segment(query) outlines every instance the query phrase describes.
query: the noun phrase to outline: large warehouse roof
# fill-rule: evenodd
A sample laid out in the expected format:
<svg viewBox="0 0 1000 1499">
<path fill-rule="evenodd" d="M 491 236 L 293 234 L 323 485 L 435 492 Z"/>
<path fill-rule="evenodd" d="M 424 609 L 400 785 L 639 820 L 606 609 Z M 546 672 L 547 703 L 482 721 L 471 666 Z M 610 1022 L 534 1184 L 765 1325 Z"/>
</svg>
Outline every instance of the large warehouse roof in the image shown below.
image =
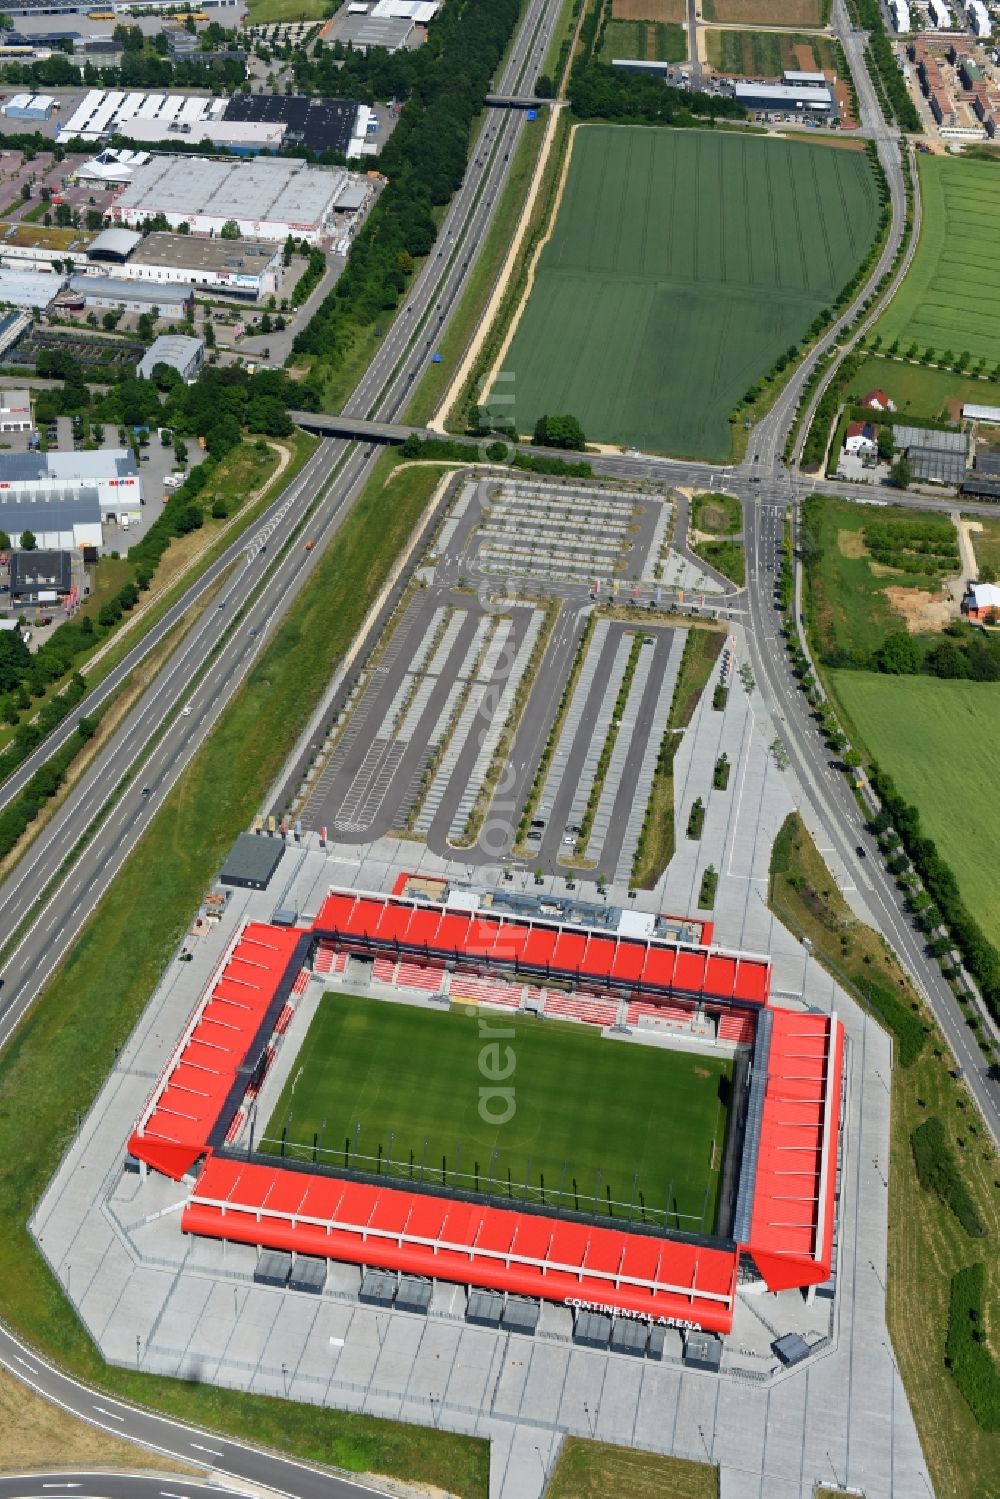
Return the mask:
<svg viewBox="0 0 1000 1499">
<path fill-rule="evenodd" d="M 252 218 L 258 222 L 321 223 L 348 178 L 342 168 L 309 166 L 300 161 L 262 159 L 227 161 L 195 157 L 160 156 L 138 169 L 115 206 L 124 214 L 210 215 L 224 220 Z"/>
</svg>

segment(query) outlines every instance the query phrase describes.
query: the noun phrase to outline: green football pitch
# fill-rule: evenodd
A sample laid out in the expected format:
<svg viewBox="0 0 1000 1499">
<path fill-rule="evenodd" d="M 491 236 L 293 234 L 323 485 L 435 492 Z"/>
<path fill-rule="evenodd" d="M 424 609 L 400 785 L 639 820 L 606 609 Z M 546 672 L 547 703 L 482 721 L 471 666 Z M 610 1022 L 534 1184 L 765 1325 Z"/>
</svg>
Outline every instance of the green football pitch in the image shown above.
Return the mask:
<svg viewBox="0 0 1000 1499">
<path fill-rule="evenodd" d="M 747 390 L 838 296 L 873 241 L 879 212 L 875 182 L 864 152 L 720 132 L 589 125 L 576 129 L 570 169 L 553 236 L 542 252 L 534 285 L 506 358 L 498 390 L 524 433 L 544 414 L 574 414 L 591 440 L 722 461 L 730 455 L 729 414 Z"/>
<path fill-rule="evenodd" d="M 387 1158 L 397 1163 L 391 1174 L 563 1206 L 627 1216 L 630 1206 L 647 1220 L 693 1231 L 711 1231 L 714 1225 L 732 1074 L 731 1062 L 604 1038 L 588 1025 L 510 1018 L 500 1012 L 443 1011 L 330 993 L 320 1003 L 259 1148 L 273 1154 L 282 1150 L 296 1158 L 388 1172 Z"/>
<path fill-rule="evenodd" d="M 1000 363 L 1000 189 L 994 163 L 962 160 L 949 156 L 922 156 L 917 157 L 922 201 L 921 232 L 914 260 L 901 288 L 888 307 L 876 330 L 886 346 L 897 340 L 905 353 L 914 345 L 922 356 L 927 348 L 939 357 L 949 352 L 954 359 L 968 354 L 971 364 L 984 359 L 992 369 Z"/>
</svg>

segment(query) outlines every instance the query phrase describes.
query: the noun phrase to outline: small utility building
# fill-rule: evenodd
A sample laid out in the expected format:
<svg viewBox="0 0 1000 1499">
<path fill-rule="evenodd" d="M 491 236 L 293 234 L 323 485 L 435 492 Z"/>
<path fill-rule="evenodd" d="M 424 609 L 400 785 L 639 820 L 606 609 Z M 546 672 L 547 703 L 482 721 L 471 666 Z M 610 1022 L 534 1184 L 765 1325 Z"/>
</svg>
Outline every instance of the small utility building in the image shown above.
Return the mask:
<svg viewBox="0 0 1000 1499">
<path fill-rule="evenodd" d="M 11 604 L 16 605 L 53 603 L 70 592 L 72 584 L 72 558 L 70 552 L 64 550 L 24 551 L 12 552 L 10 568 Z"/>
<path fill-rule="evenodd" d="M 284 854 L 284 843 L 281 838 L 245 833 L 240 835 L 227 858 L 220 874 L 220 883 L 226 886 L 248 889 L 266 890 Z"/>
<path fill-rule="evenodd" d="M 201 339 L 191 336 L 175 334 L 165 334 L 157 337 L 137 365 L 137 375 L 142 378 L 151 378 L 154 368 L 159 364 L 164 364 L 177 371 L 184 380 L 194 379 L 201 367 L 204 353 L 204 345 Z"/>
</svg>

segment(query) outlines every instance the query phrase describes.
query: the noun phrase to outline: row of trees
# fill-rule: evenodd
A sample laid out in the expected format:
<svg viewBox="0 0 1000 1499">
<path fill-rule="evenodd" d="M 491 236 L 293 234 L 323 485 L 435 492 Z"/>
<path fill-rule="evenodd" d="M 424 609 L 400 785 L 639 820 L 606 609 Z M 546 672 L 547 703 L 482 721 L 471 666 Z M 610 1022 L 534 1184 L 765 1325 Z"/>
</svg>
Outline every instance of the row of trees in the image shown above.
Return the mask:
<svg viewBox="0 0 1000 1499">
<path fill-rule="evenodd" d="M 671 88 L 652 75 L 628 72 L 605 65 L 593 57 L 575 65 L 570 79 L 569 96 L 573 114 L 580 119 L 626 120 L 656 125 L 688 126 L 718 119 L 745 119 L 747 113 L 730 97 Z"/>
<path fill-rule="evenodd" d="M 1000 954 L 983 932 L 964 904 L 954 874 L 923 829 L 918 809 L 904 801 L 891 777 L 874 762 L 869 769 L 870 784 L 881 801 L 881 810 L 870 826 L 879 835 L 891 828 L 897 834 L 903 849 L 914 867 L 932 904 L 922 915 L 921 924 L 925 930 L 932 931 L 942 925 L 948 929 L 968 971 L 974 978 L 994 1019 L 1000 1019 Z"/>
</svg>

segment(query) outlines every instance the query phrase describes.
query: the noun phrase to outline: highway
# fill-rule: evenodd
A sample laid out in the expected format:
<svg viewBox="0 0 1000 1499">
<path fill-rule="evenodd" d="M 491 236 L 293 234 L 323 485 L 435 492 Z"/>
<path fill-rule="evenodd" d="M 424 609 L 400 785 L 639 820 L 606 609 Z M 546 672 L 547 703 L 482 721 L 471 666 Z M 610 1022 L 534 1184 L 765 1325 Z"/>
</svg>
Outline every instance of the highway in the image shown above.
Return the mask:
<svg viewBox="0 0 1000 1499">
<path fill-rule="evenodd" d="M 302 589 L 371 475 L 378 449 L 371 436 L 356 443 L 345 437 L 327 438 L 288 491 L 273 502 L 256 529 L 233 544 L 72 717 L 91 712 L 184 614 L 203 604 L 202 612 L 0 892 L 8 930 L 26 927 L 4 968 L 0 1045 L 35 998 L 257 659 L 266 641 Z M 979 1055 L 935 964 L 927 958 L 869 838 L 846 782 L 828 769 L 827 754 L 789 670 L 773 601 L 775 556 L 786 514 L 801 496 L 817 488 L 857 495 L 851 487 L 817 485 L 784 468 L 781 454 L 800 394 L 817 357 L 839 339 L 844 319 L 828 331 L 751 436 L 749 460 L 736 468 L 662 462 L 633 454 L 594 460 L 595 472 L 728 489 L 744 501 L 750 651 L 755 677 L 775 716 L 804 793 L 878 922 L 931 1004 L 995 1137 L 1000 1119 L 1000 1088 L 986 1080 Z M 499 198 L 519 131 L 533 128 L 522 108 L 490 110 L 463 184 L 443 219 L 438 241 L 344 412 L 351 418 L 396 424 L 470 272 Z M 131 1407 L 80 1385 L 0 1328 L 0 1362 L 42 1395 L 96 1425 L 188 1463 L 303 1499 L 345 1499 L 365 1492 L 361 1485 Z M 904 207 L 898 141 L 881 123 L 859 48 L 838 0 L 834 18 L 855 72 L 864 125 L 875 137 L 892 192 L 893 216 L 889 239 L 869 286 L 889 268 L 902 233 Z M 495 90 L 500 98 L 529 95 L 559 10 L 559 0 L 531 0 Z M 179 1480 L 124 1479 L 125 1488 L 102 1485 L 99 1492 L 197 1496 L 200 1486 Z M 72 730 L 64 725 L 0 790 L 1 807 Z M 127 782 L 75 865 L 60 876 L 61 863 L 123 780 Z M 92 1483 L 86 1475 L 61 1475 L 45 1493 L 86 1494 Z M 18 1479 L 14 1490 L 0 1483 L 0 1496 L 42 1492 L 39 1480 Z M 295 536 L 308 507 L 319 505 L 309 524 L 312 552 Z M 50 884 L 43 910 L 35 908 Z"/>
</svg>

